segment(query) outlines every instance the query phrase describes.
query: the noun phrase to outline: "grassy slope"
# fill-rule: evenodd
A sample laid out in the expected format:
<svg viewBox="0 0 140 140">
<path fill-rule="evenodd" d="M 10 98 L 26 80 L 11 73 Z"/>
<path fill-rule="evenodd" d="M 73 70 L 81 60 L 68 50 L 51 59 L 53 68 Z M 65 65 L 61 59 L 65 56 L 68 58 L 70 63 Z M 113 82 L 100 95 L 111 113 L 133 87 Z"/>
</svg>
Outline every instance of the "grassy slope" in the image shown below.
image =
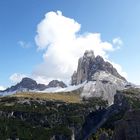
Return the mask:
<svg viewBox="0 0 140 140">
<path fill-rule="evenodd" d="M 26 92 L 24 93 L 17 93 L 13 95 L 12 96 L 12 97 L 25 98 L 39 99 L 48 100 L 54 100 L 61 101 L 69 103 L 79 103 L 81 102 L 81 98 L 79 94 L 77 93 L 78 94 L 72 93 L 32 93 Z"/>
</svg>

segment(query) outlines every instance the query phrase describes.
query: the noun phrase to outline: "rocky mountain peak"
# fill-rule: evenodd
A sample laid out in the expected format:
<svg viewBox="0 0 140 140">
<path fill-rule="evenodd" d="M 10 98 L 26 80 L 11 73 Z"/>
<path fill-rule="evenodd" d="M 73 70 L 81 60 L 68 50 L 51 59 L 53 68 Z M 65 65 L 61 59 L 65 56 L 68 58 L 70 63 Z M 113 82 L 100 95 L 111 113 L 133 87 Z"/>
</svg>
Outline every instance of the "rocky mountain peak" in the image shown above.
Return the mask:
<svg viewBox="0 0 140 140">
<path fill-rule="evenodd" d="M 48 82 L 50 83 L 46 86 L 50 88 L 53 87 L 59 87 L 63 88 L 67 87 L 65 83 L 63 81 L 53 80 L 50 82 Z"/>
<path fill-rule="evenodd" d="M 9 88 L 8 88 L 4 91 L 2 92 L 17 92 L 18 91 L 19 92 L 32 90 L 36 90 L 36 89 L 40 90 L 44 90 L 46 87 L 46 85 L 42 84 L 36 84 L 38 83 L 34 80 L 30 78 L 26 77 L 22 79 L 21 82 L 17 83 L 16 85 L 12 86 Z"/>
<path fill-rule="evenodd" d="M 86 50 L 84 54 L 85 59 L 86 58 L 90 58 L 94 59 L 95 57 L 94 52 L 91 50 Z"/>
<path fill-rule="evenodd" d="M 121 76 L 113 66 L 112 64 L 106 61 L 100 56 L 99 55 L 95 57 L 93 51 L 86 51 L 83 56 L 83 57 L 80 58 L 78 62 L 78 66 L 77 71 L 74 72 L 71 78 L 71 84 L 74 85 L 78 85 L 82 83 L 85 83 L 85 81 L 87 81 L 85 85 L 83 87 L 82 91 L 81 96 L 86 98 L 93 97 L 100 97 L 103 99 L 108 101 L 109 105 L 113 103 L 114 99 L 114 95 L 115 95 L 117 90 L 121 90 L 124 89 L 127 82 L 124 77 Z"/>
<path fill-rule="evenodd" d="M 26 77 L 24 78 L 23 78 L 21 82 L 19 84 L 24 88 L 28 88 L 30 85 L 30 87 L 33 86 L 37 86 L 37 82 L 34 80 L 30 78 Z"/>
<path fill-rule="evenodd" d="M 126 81 L 126 79 L 120 75 L 117 71 L 113 66 L 111 63 L 107 62 L 100 56 L 99 55 L 95 57 L 94 52 L 90 50 L 91 51 L 85 51 L 84 56 L 79 59 L 78 63 L 78 67 L 76 73 L 75 71 L 71 78 L 71 84 L 73 85 L 77 85 L 83 83 L 85 81 L 92 81 L 92 77 L 94 77 L 94 74 L 99 71 L 104 71 L 111 74 L 116 77 L 125 81 Z"/>
<path fill-rule="evenodd" d="M 97 63 L 104 63 L 104 59 L 100 56 L 98 55 L 95 59 Z"/>
</svg>

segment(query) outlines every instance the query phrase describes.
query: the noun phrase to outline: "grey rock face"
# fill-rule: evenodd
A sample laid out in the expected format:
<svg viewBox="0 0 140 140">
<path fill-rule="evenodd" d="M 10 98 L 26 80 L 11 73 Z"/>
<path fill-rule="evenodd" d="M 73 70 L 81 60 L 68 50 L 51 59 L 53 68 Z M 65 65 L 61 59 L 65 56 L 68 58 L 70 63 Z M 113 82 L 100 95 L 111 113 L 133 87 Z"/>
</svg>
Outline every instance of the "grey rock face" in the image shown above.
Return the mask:
<svg viewBox="0 0 140 140">
<path fill-rule="evenodd" d="M 116 90 L 121 90 L 123 89 L 125 85 L 125 81 L 123 81 L 123 80 L 116 77 L 109 73 L 104 71 L 99 71 L 101 72 L 96 72 L 92 78 L 92 81 L 87 82 L 83 88 L 83 90 L 81 96 L 84 97 L 101 97 L 105 100 L 107 100 L 109 104 L 112 104 L 114 100 L 114 95 L 116 94 Z"/>
<path fill-rule="evenodd" d="M 94 52 L 92 51 L 87 51 L 83 54 L 85 55 L 79 59 L 78 63 L 77 74 L 75 71 L 74 75 L 74 79 L 72 79 L 72 85 L 75 84 L 75 85 L 80 84 L 89 79 L 90 70 L 91 64 L 92 66 L 92 61 L 96 60 L 95 59 Z"/>
<path fill-rule="evenodd" d="M 49 83 L 47 86 L 47 88 L 56 87 L 60 87 L 64 88 L 68 86 L 64 83 L 64 82 L 56 80 L 53 80 L 50 82 Z"/>
<path fill-rule="evenodd" d="M 125 81 L 126 81 L 126 79 L 120 75 L 117 71 L 113 66 L 113 65 L 108 62 L 104 61 L 104 59 L 100 56 L 95 57 L 94 52 L 92 51 L 87 51 L 83 54 L 85 55 L 79 59 L 78 64 L 77 72 L 74 72 L 74 73 L 71 79 L 71 83 L 72 85 L 76 85 L 81 83 L 87 80 L 88 81 L 94 80 L 92 78 L 96 72 L 100 71 L 104 71 L 109 73 L 116 77 Z"/>
<path fill-rule="evenodd" d="M 108 62 L 104 61 L 104 59 L 100 56 L 95 57 L 94 52 L 92 51 L 87 51 L 83 54 L 85 55 L 79 59 L 78 64 L 77 72 L 74 72 L 73 76 L 72 74 L 71 83 L 73 85 L 77 85 L 82 83 L 85 81 L 87 81 L 88 82 L 84 85 L 83 90 L 81 94 L 82 97 L 101 97 L 105 100 L 107 100 L 109 104 L 112 104 L 114 100 L 114 95 L 115 95 L 117 90 L 121 90 L 124 89 L 127 82 L 125 78 L 121 76 L 113 66 L 113 65 Z"/>
<path fill-rule="evenodd" d="M 77 83 L 77 72 L 75 70 L 71 78 L 71 85 L 76 85 Z"/>
</svg>

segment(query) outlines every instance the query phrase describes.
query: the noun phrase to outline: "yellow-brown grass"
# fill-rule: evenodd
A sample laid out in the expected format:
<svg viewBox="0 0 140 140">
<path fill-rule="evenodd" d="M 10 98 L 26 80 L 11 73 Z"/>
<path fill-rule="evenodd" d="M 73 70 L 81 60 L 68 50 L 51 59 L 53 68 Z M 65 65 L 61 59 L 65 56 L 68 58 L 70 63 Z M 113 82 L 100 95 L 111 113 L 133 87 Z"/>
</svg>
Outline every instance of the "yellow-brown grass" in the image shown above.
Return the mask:
<svg viewBox="0 0 140 140">
<path fill-rule="evenodd" d="M 79 94 L 69 93 L 33 93 L 26 92 L 22 93 L 17 93 L 13 95 L 12 96 L 12 97 L 23 98 L 28 98 L 37 99 L 50 100 L 54 100 L 61 101 L 69 103 L 80 103 L 81 101 L 80 95 Z"/>
</svg>

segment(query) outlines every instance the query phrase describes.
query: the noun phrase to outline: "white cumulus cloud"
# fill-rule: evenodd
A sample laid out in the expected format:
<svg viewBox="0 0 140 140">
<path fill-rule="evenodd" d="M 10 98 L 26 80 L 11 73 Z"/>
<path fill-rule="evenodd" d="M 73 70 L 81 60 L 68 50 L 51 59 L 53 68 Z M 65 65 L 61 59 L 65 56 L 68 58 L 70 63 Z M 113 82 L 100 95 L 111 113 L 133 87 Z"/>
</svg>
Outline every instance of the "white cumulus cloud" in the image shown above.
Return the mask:
<svg viewBox="0 0 140 140">
<path fill-rule="evenodd" d="M 23 78 L 27 76 L 25 74 L 15 73 L 11 75 L 10 78 L 9 78 L 12 83 L 17 83 L 21 81 L 22 79 Z"/>
<path fill-rule="evenodd" d="M 116 37 L 118 38 L 114 38 L 112 41 L 114 46 L 116 46 L 116 49 L 120 49 L 123 44 L 123 42 L 120 37 Z"/>
<path fill-rule="evenodd" d="M 108 52 L 114 51 L 115 49 L 116 48 L 112 46 L 117 44 L 121 45 L 121 43 L 122 43 L 120 38 L 113 40 L 113 44 L 109 42 L 101 40 L 101 34 L 99 33 L 89 33 L 87 32 L 83 34 L 80 33 L 81 27 L 81 25 L 73 19 L 63 16 L 61 11 L 56 11 L 58 12 L 51 12 L 47 13 L 42 21 L 38 24 L 37 29 L 37 35 L 35 36 L 35 40 L 39 50 L 43 50 L 43 56 L 44 62 L 41 63 L 43 64 L 38 65 L 36 69 L 34 70 L 33 74 L 44 79 L 48 78 L 49 79 L 60 79 L 65 81 L 69 79 L 71 76 L 73 72 L 77 68 L 78 58 L 82 56 L 84 54 L 85 50 L 93 50 L 95 54 L 96 55 L 100 55 L 105 58 L 107 59 L 108 57 Z M 121 68 L 118 72 L 123 73 Z"/>
<path fill-rule="evenodd" d="M 39 85 L 39 83 L 47 85 L 50 81 L 55 80 L 51 78 L 47 78 L 46 76 L 40 75 L 32 74 L 31 78 L 34 79 Z M 58 80 L 59 80 L 59 79 L 58 78 Z"/>
<path fill-rule="evenodd" d="M 6 88 L 2 86 L 0 86 L 0 90 L 5 90 Z"/>
<path fill-rule="evenodd" d="M 18 41 L 18 45 L 22 47 L 23 48 L 28 48 L 32 47 L 32 44 L 30 42 L 20 41 L 22 40 Z"/>
</svg>

